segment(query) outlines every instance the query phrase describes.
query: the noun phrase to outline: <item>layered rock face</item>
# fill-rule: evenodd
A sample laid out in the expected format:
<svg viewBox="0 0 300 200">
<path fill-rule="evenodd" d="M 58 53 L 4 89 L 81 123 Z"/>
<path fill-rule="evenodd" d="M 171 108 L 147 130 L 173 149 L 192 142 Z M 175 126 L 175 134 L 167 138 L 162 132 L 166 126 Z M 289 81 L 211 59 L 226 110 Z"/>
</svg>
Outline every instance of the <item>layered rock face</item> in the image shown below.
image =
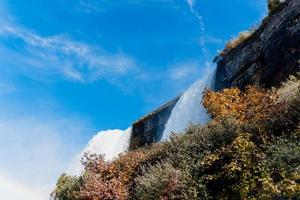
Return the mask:
<svg viewBox="0 0 300 200">
<path fill-rule="evenodd" d="M 230 50 L 220 57 L 216 59 L 217 64 L 216 85 L 217 90 L 233 86 L 243 88 L 247 85 L 251 84 L 260 87 L 269 88 L 273 86 L 278 86 L 282 81 L 286 80 L 289 75 L 299 71 L 300 59 L 300 0 L 288 0 L 273 14 L 265 19 L 259 29 L 245 41 L 240 43 L 237 47 Z"/>
<path fill-rule="evenodd" d="M 174 107 L 178 101 L 180 97 L 181 96 L 179 96 L 161 107 L 142 118 L 135 122 L 132 127 L 132 133 L 130 145 L 130 149 L 132 150 L 142 146 L 145 146 L 152 143 L 159 142 L 161 138 L 166 124 Z"/>
</svg>

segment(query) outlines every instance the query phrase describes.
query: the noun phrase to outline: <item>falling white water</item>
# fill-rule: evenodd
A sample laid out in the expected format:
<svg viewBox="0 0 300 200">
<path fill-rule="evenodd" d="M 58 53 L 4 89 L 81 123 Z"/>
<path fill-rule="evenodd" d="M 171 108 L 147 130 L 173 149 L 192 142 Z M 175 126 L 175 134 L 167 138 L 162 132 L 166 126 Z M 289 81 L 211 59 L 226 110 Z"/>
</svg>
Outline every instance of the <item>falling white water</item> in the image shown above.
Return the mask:
<svg viewBox="0 0 300 200">
<path fill-rule="evenodd" d="M 104 155 L 104 158 L 108 161 L 110 161 L 117 157 L 120 154 L 128 150 L 129 146 L 132 128 L 130 127 L 125 130 L 113 130 L 101 131 L 94 136 L 93 137 L 84 148 L 80 154 L 80 155 L 76 156 L 76 157 L 69 171 L 69 174 L 76 175 L 78 175 L 82 173 L 83 169 L 83 167 L 80 161 L 80 160 L 84 153 L 94 153 L 100 155 Z"/>
<path fill-rule="evenodd" d="M 184 129 L 188 127 L 189 124 L 203 124 L 207 123 L 210 119 L 210 117 L 205 109 L 201 104 L 202 96 L 203 91 L 207 88 L 212 88 L 213 86 L 215 67 L 208 66 L 206 70 L 203 72 L 203 76 L 189 87 L 183 94 L 173 109 L 167 123 L 166 123 L 162 138 L 163 141 L 168 140 L 172 132 L 177 133 L 181 133 Z"/>
</svg>

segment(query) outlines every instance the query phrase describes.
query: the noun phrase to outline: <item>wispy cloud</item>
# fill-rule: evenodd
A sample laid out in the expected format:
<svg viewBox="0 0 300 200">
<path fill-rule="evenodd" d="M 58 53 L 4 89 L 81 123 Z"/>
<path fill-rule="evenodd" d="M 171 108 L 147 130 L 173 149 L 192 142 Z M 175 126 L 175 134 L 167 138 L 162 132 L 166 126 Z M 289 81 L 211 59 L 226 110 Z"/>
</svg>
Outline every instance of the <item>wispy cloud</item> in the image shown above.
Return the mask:
<svg viewBox="0 0 300 200">
<path fill-rule="evenodd" d="M 186 80 L 192 78 L 192 79 L 200 76 L 201 68 L 201 66 L 195 62 L 185 62 L 181 63 L 178 63 L 174 65 L 171 66 L 168 73 L 170 79 L 175 81 Z"/>
<path fill-rule="evenodd" d="M 75 10 L 81 12 L 89 14 L 93 13 L 97 13 L 103 11 L 105 11 L 105 7 L 107 6 L 111 6 L 123 4 L 132 4 L 139 5 L 139 4 L 143 5 L 149 3 L 158 3 L 162 4 L 163 3 L 166 5 L 174 5 L 174 0 L 132 0 L 122 1 L 102 0 L 79 0 L 76 6 L 75 5 Z"/>
<path fill-rule="evenodd" d="M 103 10 L 98 6 L 96 6 L 96 4 L 90 0 L 79 0 L 79 2 L 75 9 L 79 11 L 81 11 L 87 13 L 97 12 Z"/>
<path fill-rule="evenodd" d="M 205 56 L 207 56 L 208 52 L 208 50 L 206 46 L 205 35 L 205 26 L 204 21 L 202 15 L 195 9 L 196 3 L 196 1 L 194 0 L 186 0 L 187 3 L 189 7 L 191 12 L 195 17 L 198 21 L 200 30 L 200 46 L 202 51 Z"/>
<path fill-rule="evenodd" d="M 4 51 L 10 59 L 11 64 L 15 66 L 19 66 L 23 73 L 27 75 L 36 77 L 39 79 L 44 76 L 52 75 L 75 81 L 86 82 L 91 82 L 103 79 L 118 85 L 122 85 L 123 81 L 119 79 L 125 79 L 129 74 L 139 81 L 145 81 L 145 74 L 152 74 L 138 65 L 136 59 L 129 55 L 121 51 L 115 52 L 109 52 L 101 48 L 101 44 L 97 45 L 92 45 L 85 42 L 76 40 L 65 34 L 46 36 L 40 34 L 34 31 L 22 26 L 15 22 L 8 13 L 0 20 L 0 41 L 8 39 L 12 42 L 22 42 L 21 54 L 16 51 L 11 51 L 5 47 L 0 47 L 0 51 Z M 200 46 L 205 56 L 207 54 L 205 28 L 202 16 L 195 10 L 196 2 L 193 0 L 186 0 L 190 9 L 191 13 L 195 16 L 199 23 L 200 29 Z M 93 9 L 99 9 L 95 2 L 90 0 L 80 0 L 79 5 Z M 149 0 L 149 2 L 162 2 L 167 3 L 174 2 L 171 0 Z M 143 1 L 137 0 L 131 0 L 130 3 L 140 3 Z M 103 0 L 105 3 L 107 0 Z"/>
<path fill-rule="evenodd" d="M 15 86 L 11 83 L 7 82 L 0 82 L 0 95 L 3 94 L 5 94 L 13 92 L 15 90 Z"/>
<path fill-rule="evenodd" d="M 194 4 L 195 4 L 194 0 L 187 0 L 187 2 L 192 12 L 195 12 L 193 11 L 194 9 Z"/>
<path fill-rule="evenodd" d="M 74 40 L 65 35 L 42 36 L 30 30 L 17 25 L 18 24 L 5 22 L 1 19 L 0 24 L 0 38 L 5 39 L 9 38 L 12 41 L 17 41 L 22 42 L 24 47 L 22 54 L 19 58 L 14 60 L 18 64 L 26 67 L 33 71 L 53 73 L 59 74 L 66 78 L 78 81 L 86 82 L 93 81 L 100 79 L 107 79 L 111 76 L 123 76 L 136 67 L 134 58 L 123 53 L 122 52 L 110 53 L 106 51 L 99 46 L 92 45 L 79 41 Z"/>
</svg>

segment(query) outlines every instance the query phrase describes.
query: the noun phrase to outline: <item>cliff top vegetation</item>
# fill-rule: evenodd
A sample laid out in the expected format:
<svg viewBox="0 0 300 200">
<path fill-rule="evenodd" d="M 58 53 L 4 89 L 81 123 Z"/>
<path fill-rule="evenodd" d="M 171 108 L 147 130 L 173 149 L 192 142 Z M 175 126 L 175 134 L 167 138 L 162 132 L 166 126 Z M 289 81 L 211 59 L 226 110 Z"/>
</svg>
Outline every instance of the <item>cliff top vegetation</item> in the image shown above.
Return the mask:
<svg viewBox="0 0 300 200">
<path fill-rule="evenodd" d="M 258 27 L 263 26 L 261 25 L 259 26 L 255 26 L 248 30 L 240 32 L 237 37 L 233 38 L 226 43 L 225 47 L 221 52 L 220 50 L 219 56 L 223 56 L 224 55 L 231 50 L 236 48 L 236 47 L 250 39 L 251 39 L 252 35 L 257 31 Z M 262 22 L 262 24 L 266 23 L 271 16 L 277 12 L 283 7 L 286 0 L 268 0 L 268 15 Z"/>
</svg>

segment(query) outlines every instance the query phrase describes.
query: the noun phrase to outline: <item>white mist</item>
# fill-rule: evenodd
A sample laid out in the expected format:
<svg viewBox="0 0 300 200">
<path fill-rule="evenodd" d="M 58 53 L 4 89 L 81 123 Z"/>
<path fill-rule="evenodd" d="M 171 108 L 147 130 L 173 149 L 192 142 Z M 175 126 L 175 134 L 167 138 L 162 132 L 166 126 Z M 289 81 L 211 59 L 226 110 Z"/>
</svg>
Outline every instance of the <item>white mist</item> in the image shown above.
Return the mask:
<svg viewBox="0 0 300 200">
<path fill-rule="evenodd" d="M 74 175 L 78 175 L 82 173 L 83 171 L 83 167 L 81 163 L 80 162 L 81 158 L 84 154 L 85 153 L 89 153 L 101 155 L 104 155 L 105 160 L 110 161 L 117 157 L 118 155 L 127 151 L 129 147 L 131 135 L 132 128 L 130 127 L 125 130 L 119 130 L 117 129 L 113 130 L 101 131 L 94 136 L 93 137 L 84 148 L 80 154 L 80 155 L 76 156 L 76 157 L 69 171 L 70 174 Z"/>
<path fill-rule="evenodd" d="M 206 69 L 205 69 L 203 73 L 202 78 L 199 79 L 188 88 L 183 94 L 173 109 L 169 118 L 165 126 L 164 133 L 163 131 L 162 141 L 168 140 L 172 132 L 175 133 L 180 133 L 184 131 L 190 124 L 206 124 L 210 120 L 210 116 L 207 113 L 201 102 L 203 94 L 203 91 L 207 88 L 212 88 L 213 86 L 215 71 L 215 67 L 208 65 Z"/>
</svg>

